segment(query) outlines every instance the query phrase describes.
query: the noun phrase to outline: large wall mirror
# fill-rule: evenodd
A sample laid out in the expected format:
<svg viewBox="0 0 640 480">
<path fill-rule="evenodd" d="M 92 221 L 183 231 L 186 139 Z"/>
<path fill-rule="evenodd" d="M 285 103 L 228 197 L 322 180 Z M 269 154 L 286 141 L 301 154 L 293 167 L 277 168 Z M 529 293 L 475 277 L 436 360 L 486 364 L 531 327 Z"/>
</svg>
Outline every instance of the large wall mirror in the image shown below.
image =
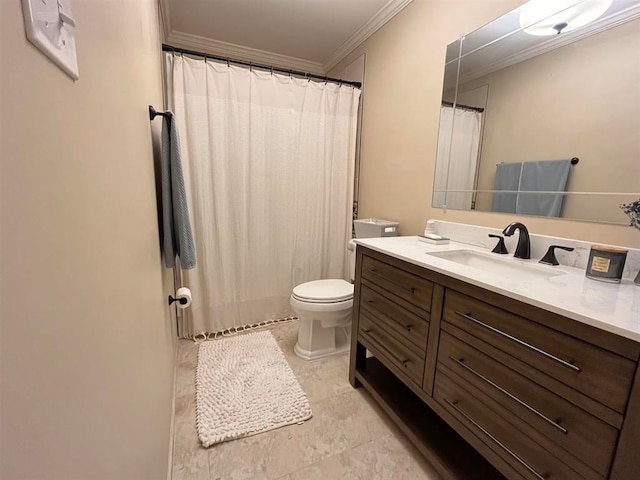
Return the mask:
<svg viewBox="0 0 640 480">
<path fill-rule="evenodd" d="M 534 0 L 450 44 L 447 49 L 434 187 L 433 207 L 555 217 L 607 223 L 628 224 L 628 218 L 618 205 L 640 199 L 640 0 Z"/>
</svg>

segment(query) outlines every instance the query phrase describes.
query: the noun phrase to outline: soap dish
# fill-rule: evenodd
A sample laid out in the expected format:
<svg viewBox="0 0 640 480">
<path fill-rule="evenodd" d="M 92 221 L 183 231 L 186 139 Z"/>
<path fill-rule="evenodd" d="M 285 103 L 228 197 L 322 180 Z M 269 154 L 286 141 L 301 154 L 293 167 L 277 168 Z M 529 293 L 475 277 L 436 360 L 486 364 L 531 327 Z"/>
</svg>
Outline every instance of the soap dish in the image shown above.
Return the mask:
<svg viewBox="0 0 640 480">
<path fill-rule="evenodd" d="M 433 234 L 429 234 L 428 236 L 421 236 L 423 235 L 418 236 L 418 240 L 422 242 L 437 245 L 444 245 L 449 243 L 450 241 L 449 237 L 445 237 Z"/>
</svg>

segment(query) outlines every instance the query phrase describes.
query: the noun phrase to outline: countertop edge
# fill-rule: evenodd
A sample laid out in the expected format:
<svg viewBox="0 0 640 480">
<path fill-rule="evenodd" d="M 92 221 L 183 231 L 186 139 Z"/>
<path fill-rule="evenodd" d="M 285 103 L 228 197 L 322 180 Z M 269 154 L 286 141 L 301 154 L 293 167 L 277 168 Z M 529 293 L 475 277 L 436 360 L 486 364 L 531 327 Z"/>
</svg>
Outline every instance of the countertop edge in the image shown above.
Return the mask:
<svg viewBox="0 0 640 480">
<path fill-rule="evenodd" d="M 504 288 L 492 282 L 451 270 L 440 265 L 429 262 L 427 257 L 422 261 L 391 248 L 375 244 L 381 239 L 355 239 L 355 243 L 414 265 L 425 268 L 449 277 L 521 302 L 568 318 L 579 322 L 635 341 L 640 342 L 640 329 L 631 329 L 618 325 L 612 324 L 594 317 L 588 316 L 570 309 L 565 308 L 525 294 Z M 483 251 L 477 247 L 470 245 L 452 242 L 451 247 L 470 250 Z M 575 278 L 576 272 L 571 271 L 580 270 L 570 267 L 564 267 L 561 271 L 566 272 L 569 268 Z M 414 238 L 417 243 L 417 237 L 386 237 L 390 238 L 400 238 L 409 239 Z"/>
</svg>

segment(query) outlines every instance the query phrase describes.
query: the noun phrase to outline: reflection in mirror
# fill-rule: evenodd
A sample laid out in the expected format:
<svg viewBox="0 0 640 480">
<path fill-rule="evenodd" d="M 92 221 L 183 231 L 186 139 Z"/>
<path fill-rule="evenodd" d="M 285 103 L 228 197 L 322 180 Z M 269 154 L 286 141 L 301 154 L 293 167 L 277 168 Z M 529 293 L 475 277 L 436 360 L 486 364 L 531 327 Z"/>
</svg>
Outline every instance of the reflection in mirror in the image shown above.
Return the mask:
<svg viewBox="0 0 640 480">
<path fill-rule="evenodd" d="M 558 217 L 609 223 L 629 223 L 618 204 L 636 201 L 640 195 L 640 2 L 627 0 L 604 1 L 610 5 L 601 17 L 584 27 L 571 29 L 571 18 L 559 35 L 543 20 L 535 24 L 545 24 L 555 35 L 548 36 L 526 33 L 535 26 L 528 24 L 521 28 L 521 13 L 527 4 L 451 44 L 447 51 L 434 189 L 433 206 L 439 207 Z M 566 11 L 581 2 L 562 0 Z"/>
</svg>

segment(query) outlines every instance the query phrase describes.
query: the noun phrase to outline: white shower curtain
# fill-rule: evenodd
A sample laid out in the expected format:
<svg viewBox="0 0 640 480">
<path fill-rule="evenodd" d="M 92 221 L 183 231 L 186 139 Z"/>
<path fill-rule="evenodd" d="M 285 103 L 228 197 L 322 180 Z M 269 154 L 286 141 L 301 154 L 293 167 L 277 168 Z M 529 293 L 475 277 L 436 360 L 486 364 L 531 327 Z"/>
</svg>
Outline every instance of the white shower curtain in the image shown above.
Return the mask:
<svg viewBox="0 0 640 480">
<path fill-rule="evenodd" d="M 350 86 L 319 82 L 175 55 L 165 54 L 168 96 L 181 133 L 183 163 L 197 251 L 198 267 L 184 273 L 184 283 L 193 291 L 193 303 L 186 316 L 182 331 L 183 337 L 291 315 L 288 298 L 297 283 L 324 278 L 343 278 L 347 275 L 346 246 L 351 233 L 356 127 L 360 90 Z"/>
<path fill-rule="evenodd" d="M 480 134 L 482 122 L 482 113 L 465 109 L 442 106 L 441 111 L 434 184 L 433 207 L 443 207 L 467 210 L 471 208 L 475 183 L 476 170 L 478 159 L 480 143 Z M 464 192 L 452 192 L 452 190 L 468 190 Z"/>
</svg>

